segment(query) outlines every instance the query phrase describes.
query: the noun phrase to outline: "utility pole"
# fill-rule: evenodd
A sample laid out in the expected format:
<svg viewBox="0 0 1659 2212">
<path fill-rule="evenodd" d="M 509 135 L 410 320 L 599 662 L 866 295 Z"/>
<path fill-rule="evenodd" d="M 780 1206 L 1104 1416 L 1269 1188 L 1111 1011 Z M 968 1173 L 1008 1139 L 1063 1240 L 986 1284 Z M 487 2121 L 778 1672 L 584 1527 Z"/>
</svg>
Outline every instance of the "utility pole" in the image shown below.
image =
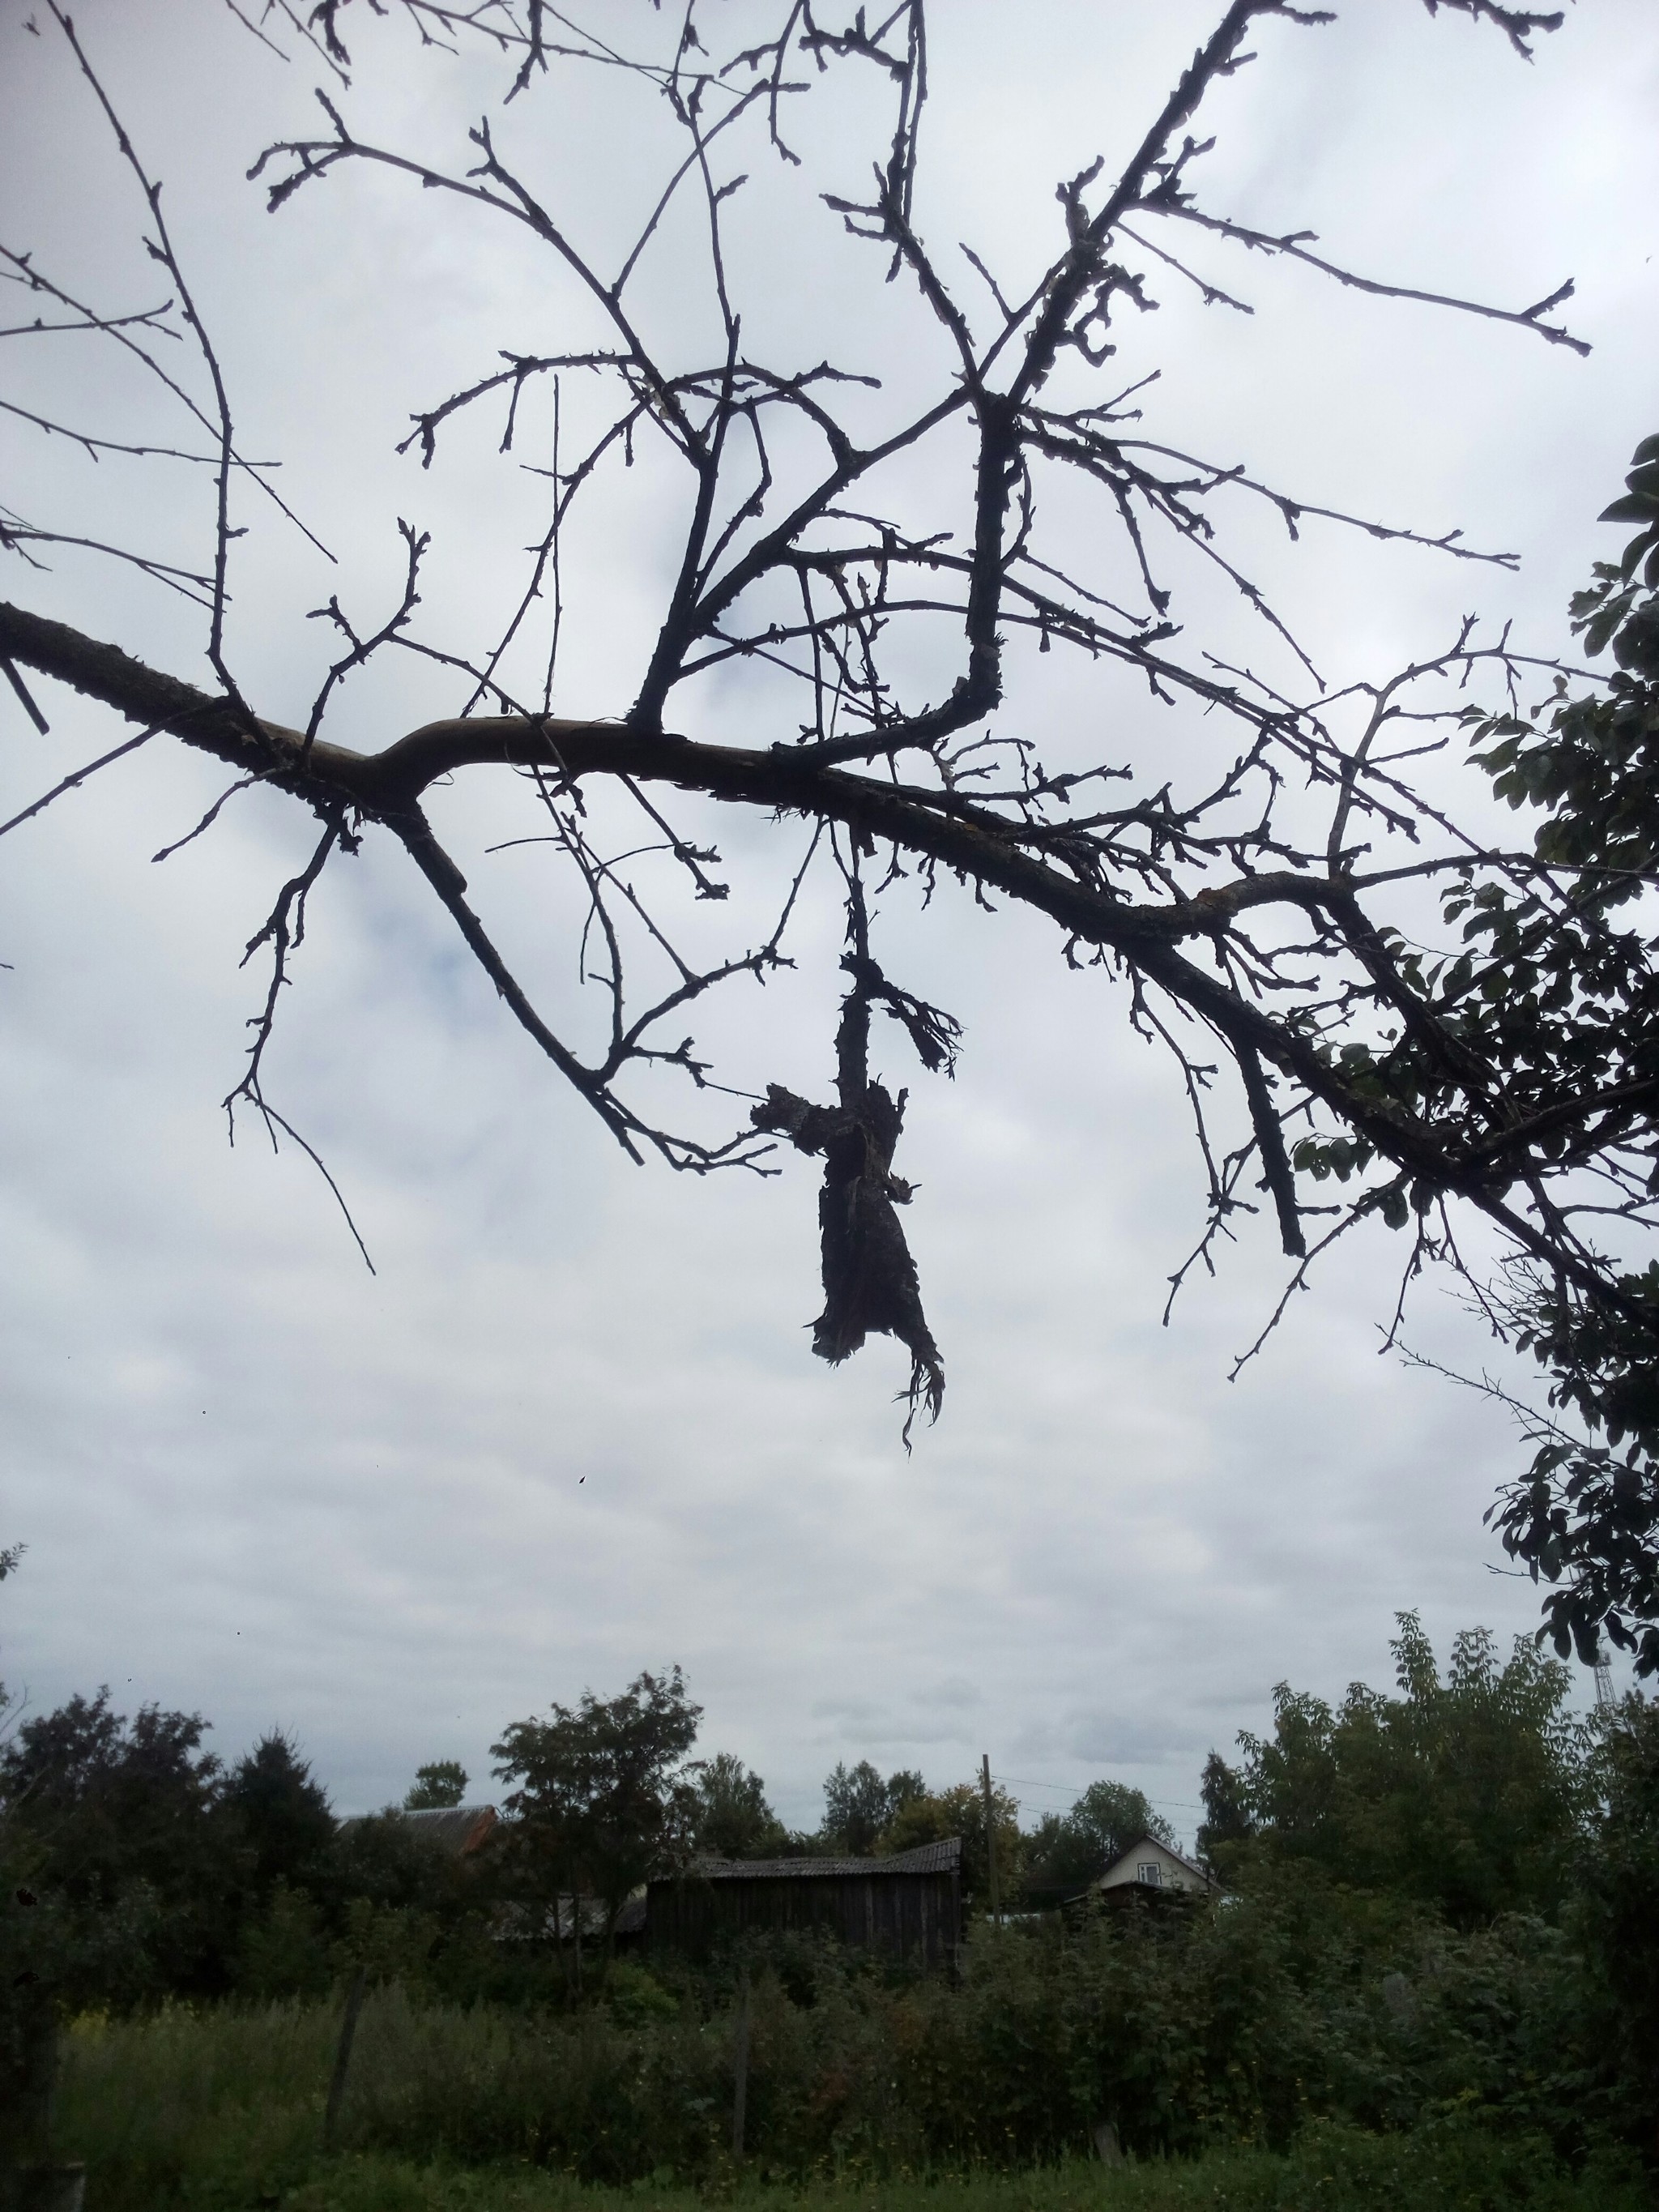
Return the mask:
<svg viewBox="0 0 1659 2212">
<path fill-rule="evenodd" d="M 1000 1885 L 998 1874 L 992 1778 L 988 1753 L 982 1755 L 982 1790 L 987 1834 L 989 1899 L 991 1915 L 994 1920 L 1000 1917 Z"/>
</svg>

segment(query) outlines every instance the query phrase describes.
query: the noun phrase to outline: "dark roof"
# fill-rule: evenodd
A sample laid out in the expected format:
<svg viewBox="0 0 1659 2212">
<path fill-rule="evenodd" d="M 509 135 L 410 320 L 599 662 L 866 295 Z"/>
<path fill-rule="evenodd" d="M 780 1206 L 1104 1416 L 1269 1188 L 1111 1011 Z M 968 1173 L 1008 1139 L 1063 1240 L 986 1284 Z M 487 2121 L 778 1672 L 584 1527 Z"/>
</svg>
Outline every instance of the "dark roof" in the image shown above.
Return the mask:
<svg viewBox="0 0 1659 2212">
<path fill-rule="evenodd" d="M 817 1879 L 948 1874 L 959 1870 L 962 1848 L 960 1838 L 953 1838 L 884 1856 L 794 1857 L 757 1860 L 700 1859 L 690 1869 L 692 1879 L 708 1881 Z"/>
<path fill-rule="evenodd" d="M 478 1850 L 495 1826 L 498 1817 L 494 1805 L 475 1805 L 450 1808 L 398 1811 L 397 1817 L 417 1829 L 434 1846 L 459 1856 Z"/>
</svg>

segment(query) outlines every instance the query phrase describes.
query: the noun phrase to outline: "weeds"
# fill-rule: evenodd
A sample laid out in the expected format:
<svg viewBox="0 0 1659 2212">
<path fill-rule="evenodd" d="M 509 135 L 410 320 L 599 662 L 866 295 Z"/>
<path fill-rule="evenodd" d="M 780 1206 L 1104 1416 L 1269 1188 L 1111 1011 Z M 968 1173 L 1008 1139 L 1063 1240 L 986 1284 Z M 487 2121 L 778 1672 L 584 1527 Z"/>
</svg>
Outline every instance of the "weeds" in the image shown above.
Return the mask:
<svg viewBox="0 0 1659 2212">
<path fill-rule="evenodd" d="M 1650 2202 L 1616 2150 L 1552 2139 L 1524 2102 L 1482 2095 L 1493 2039 L 1516 2032 L 1491 1957 L 1463 1958 L 1389 2028 L 1358 2002 L 1351 2019 L 1257 2008 L 1248 2039 L 1237 2022 L 1206 2051 L 1176 2032 L 1191 1994 L 1169 1956 L 1146 1960 L 1107 1935 L 1048 1957 L 1027 1941 L 988 1944 L 963 1988 L 887 1989 L 868 1977 L 826 1972 L 793 1996 L 775 1972 L 754 1978 L 746 2163 L 731 2160 L 732 2023 L 638 1978 L 622 2017 L 603 2008 L 574 2017 L 417 2002 L 395 1984 L 371 1992 L 359 2025 L 336 2158 L 321 2156 L 321 2118 L 340 2018 L 337 2004 L 297 2000 L 253 2009 L 169 2008 L 143 2019 L 82 2018 L 69 2035 L 55 2130 L 60 2149 L 88 2160 L 94 2212 L 152 2212 L 184 2203 L 205 2212 L 672 2212 L 713 2199 L 829 2212 L 1632 2212 Z M 1333 2100 L 1372 2100 L 1386 2059 L 1394 2127 L 1384 2133 L 1329 2114 Z M 1105 2118 L 1130 2148 L 1130 2163 L 1111 2170 L 1081 2155 Z M 1229 1972 L 1267 1972 L 1249 1947 Z"/>
</svg>

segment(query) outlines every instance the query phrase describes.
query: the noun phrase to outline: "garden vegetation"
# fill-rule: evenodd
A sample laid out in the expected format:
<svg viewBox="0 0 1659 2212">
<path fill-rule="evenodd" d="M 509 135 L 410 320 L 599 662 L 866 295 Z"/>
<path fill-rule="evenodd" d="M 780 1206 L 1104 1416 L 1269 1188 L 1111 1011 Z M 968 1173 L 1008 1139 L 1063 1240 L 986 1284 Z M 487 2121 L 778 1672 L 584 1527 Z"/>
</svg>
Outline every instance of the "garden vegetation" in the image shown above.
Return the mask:
<svg viewBox="0 0 1659 2212">
<path fill-rule="evenodd" d="M 817 1938 L 767 1938 L 697 1968 L 659 1953 L 611 1956 L 597 1936 L 582 1979 L 527 1873 L 526 1811 L 501 1824 L 499 1844 L 465 1860 L 435 1849 L 398 1812 L 340 1825 L 294 1747 L 273 1736 L 226 1771 L 201 1749 L 202 1722 L 149 1709 L 125 1723 L 100 1695 L 20 1726 L 3 1752 L 8 2061 L 25 2089 L 30 2020 L 62 2029 L 51 2143 L 88 2160 L 99 2212 L 171 2204 L 424 2207 L 486 2195 L 538 2212 L 580 2187 L 672 2204 L 678 2191 L 809 2191 L 838 2204 L 967 2178 L 975 2197 L 1060 2208 L 1079 2193 L 1117 2204 L 1637 2205 L 1659 2143 L 1659 1708 L 1638 1698 L 1584 1720 L 1569 1709 L 1567 1670 L 1523 1640 L 1505 1661 L 1483 1632 L 1460 1636 L 1443 1670 L 1413 1617 L 1403 1617 L 1391 1694 L 1356 1685 L 1337 1707 L 1281 1686 L 1270 1732 L 1207 1764 L 1200 1848 L 1225 1885 L 1218 1894 L 987 1915 L 980 1889 L 953 1977 L 915 1975 Z M 751 1849 L 845 1847 L 836 1832 L 788 1838 L 757 1778 L 728 1758 L 661 1770 L 655 1786 L 690 1825 L 751 1807 Z M 876 1850 L 900 1847 L 971 1796 L 841 1767 L 825 1788 L 830 1818 L 888 1799 Z M 1006 1878 L 1039 1896 L 1115 1802 L 1108 1784 L 1021 1840 Z M 324 2122 L 348 1990 L 367 1990 L 326 2154 Z M 665 1681 L 696 1722 L 676 1675 L 574 1711 L 661 1718 Z M 410 1793 L 417 1802 L 458 1796 L 465 1778 L 434 1761 Z M 738 2072 L 746 2093 L 743 2157 L 732 2152 Z"/>
</svg>

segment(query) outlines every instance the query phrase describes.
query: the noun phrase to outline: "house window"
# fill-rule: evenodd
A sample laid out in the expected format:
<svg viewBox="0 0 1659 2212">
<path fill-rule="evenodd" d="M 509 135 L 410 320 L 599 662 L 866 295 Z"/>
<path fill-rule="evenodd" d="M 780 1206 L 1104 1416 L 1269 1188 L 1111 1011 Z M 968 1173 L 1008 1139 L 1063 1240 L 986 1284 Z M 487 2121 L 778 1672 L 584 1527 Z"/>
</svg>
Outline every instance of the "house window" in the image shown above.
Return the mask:
<svg viewBox="0 0 1659 2212">
<path fill-rule="evenodd" d="M 1161 1863 L 1154 1861 L 1137 1863 L 1136 1878 L 1138 1882 L 1151 1887 L 1162 1887 L 1163 1876 Z"/>
</svg>

